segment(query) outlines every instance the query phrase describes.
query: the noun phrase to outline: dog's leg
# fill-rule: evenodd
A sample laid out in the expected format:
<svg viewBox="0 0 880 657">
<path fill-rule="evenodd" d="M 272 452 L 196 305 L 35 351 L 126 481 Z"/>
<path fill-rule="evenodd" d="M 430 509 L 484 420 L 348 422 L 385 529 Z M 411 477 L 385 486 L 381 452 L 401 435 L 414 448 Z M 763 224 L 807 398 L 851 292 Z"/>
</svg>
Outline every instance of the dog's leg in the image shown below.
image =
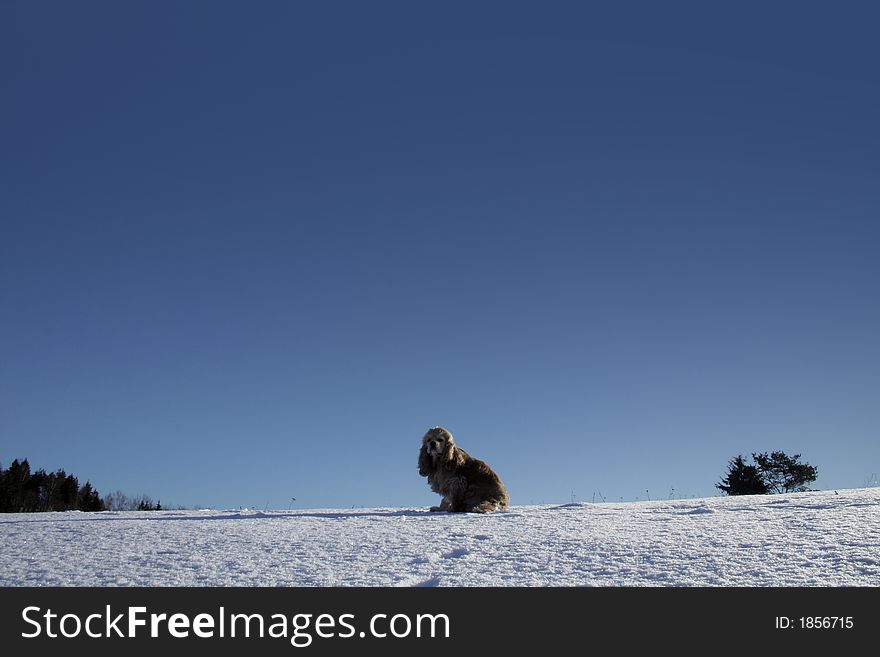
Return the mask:
<svg viewBox="0 0 880 657">
<path fill-rule="evenodd" d="M 466 512 L 469 506 L 466 499 L 467 493 L 467 480 L 463 477 L 457 477 L 448 487 L 445 499 L 448 504 L 448 510 L 452 512 Z"/>
<path fill-rule="evenodd" d="M 448 512 L 452 510 L 452 505 L 448 497 L 444 496 L 441 501 L 441 505 L 432 507 L 430 509 L 431 512 Z"/>
</svg>

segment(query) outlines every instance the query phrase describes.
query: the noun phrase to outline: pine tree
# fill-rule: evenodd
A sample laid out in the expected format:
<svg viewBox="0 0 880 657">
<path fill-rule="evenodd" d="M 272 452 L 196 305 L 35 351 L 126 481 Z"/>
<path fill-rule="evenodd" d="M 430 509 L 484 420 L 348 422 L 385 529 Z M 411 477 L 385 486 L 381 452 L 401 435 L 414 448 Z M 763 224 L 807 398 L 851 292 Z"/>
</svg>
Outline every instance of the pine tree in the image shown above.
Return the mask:
<svg viewBox="0 0 880 657">
<path fill-rule="evenodd" d="M 67 477 L 66 473 L 62 468 L 53 473 L 50 477 L 48 494 L 49 502 L 48 507 L 50 511 L 61 511 L 65 510 L 64 490 L 64 483 Z"/>
<path fill-rule="evenodd" d="M 73 510 L 77 508 L 79 487 L 77 478 L 72 475 L 67 475 L 61 484 L 60 497 L 61 507 L 57 510 Z"/>
<path fill-rule="evenodd" d="M 28 512 L 38 512 L 48 510 L 47 489 L 47 475 L 44 469 L 39 469 L 31 474 L 24 487 L 24 493 L 22 506 L 22 510 Z"/>
<path fill-rule="evenodd" d="M 756 466 L 747 464 L 741 454 L 729 461 L 727 476 L 715 486 L 729 495 L 740 495 L 763 494 L 768 493 L 768 488 L 761 476 Z"/>
<path fill-rule="evenodd" d="M 6 472 L 3 468 L 0 462 L 0 512 L 7 511 L 7 485 Z"/>
<path fill-rule="evenodd" d="M 26 487 L 30 478 L 30 466 L 27 458 L 22 461 L 15 459 L 6 472 L 6 499 L 4 511 L 15 512 L 20 512 L 24 511 L 26 492 Z"/>
<path fill-rule="evenodd" d="M 82 511 L 100 511 L 104 510 L 103 504 L 97 491 L 94 489 L 88 480 L 79 491 L 78 496 L 77 508 Z"/>
<path fill-rule="evenodd" d="M 816 480 L 818 473 L 817 468 L 808 464 L 799 462 L 800 453 L 790 457 L 781 451 L 775 451 L 769 454 L 765 453 L 752 454 L 759 473 L 770 491 L 778 493 L 799 492 L 809 490 L 805 485 Z"/>
</svg>

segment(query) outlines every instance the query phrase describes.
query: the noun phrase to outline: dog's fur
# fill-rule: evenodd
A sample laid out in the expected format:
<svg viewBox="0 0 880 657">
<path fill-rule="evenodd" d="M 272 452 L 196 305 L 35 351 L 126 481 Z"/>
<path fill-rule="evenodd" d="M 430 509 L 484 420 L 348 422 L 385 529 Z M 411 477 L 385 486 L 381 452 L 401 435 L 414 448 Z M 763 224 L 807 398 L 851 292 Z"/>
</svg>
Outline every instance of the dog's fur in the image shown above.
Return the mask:
<svg viewBox="0 0 880 657">
<path fill-rule="evenodd" d="M 503 483 L 496 473 L 484 462 L 474 458 L 456 445 L 450 432 L 441 427 L 435 427 L 428 430 L 423 438 L 418 462 L 419 474 L 427 477 L 431 489 L 442 497 L 440 506 L 431 507 L 431 511 L 484 513 L 506 508 L 509 503 L 509 495 Z"/>
</svg>

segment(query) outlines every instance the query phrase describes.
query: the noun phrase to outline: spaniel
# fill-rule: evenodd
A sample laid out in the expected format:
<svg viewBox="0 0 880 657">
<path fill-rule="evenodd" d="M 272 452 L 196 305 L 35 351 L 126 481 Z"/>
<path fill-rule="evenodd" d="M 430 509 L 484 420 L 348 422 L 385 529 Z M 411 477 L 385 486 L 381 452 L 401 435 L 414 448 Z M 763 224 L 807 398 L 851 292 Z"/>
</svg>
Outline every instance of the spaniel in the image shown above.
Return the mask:
<svg viewBox="0 0 880 657">
<path fill-rule="evenodd" d="M 450 432 L 441 427 L 435 427 L 428 430 L 423 438 L 418 462 L 419 474 L 427 477 L 431 489 L 442 497 L 440 505 L 429 509 L 433 511 L 483 513 L 507 508 L 509 503 L 509 495 L 500 478 L 486 463 L 473 457 L 456 445 Z"/>
</svg>

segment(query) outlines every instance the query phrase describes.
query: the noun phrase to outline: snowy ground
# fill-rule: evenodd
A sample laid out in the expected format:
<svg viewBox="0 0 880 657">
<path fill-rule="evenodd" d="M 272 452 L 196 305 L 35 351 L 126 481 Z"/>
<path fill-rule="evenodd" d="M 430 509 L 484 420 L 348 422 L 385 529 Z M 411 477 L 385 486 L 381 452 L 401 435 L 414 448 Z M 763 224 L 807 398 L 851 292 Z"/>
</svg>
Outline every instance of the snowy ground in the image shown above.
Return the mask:
<svg viewBox="0 0 880 657">
<path fill-rule="evenodd" d="M 260 512 L 238 511 L 196 511 L 0 514 L 0 585 L 123 586 L 549 586 L 880 586 L 880 487 L 769 496 L 732 497 L 648 502 L 525 506 L 489 515 L 428 513 L 424 510 L 376 509 Z"/>
</svg>

